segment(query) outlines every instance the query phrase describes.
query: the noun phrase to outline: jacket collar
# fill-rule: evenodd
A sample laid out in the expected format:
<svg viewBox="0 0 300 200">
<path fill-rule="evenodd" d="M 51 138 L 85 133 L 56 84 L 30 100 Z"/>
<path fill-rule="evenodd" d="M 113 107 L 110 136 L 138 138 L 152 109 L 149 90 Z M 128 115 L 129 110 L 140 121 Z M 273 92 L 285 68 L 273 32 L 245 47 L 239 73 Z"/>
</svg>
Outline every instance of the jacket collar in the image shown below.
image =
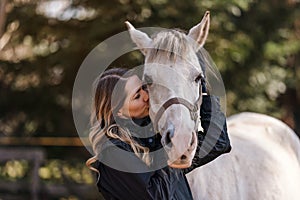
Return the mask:
<svg viewBox="0 0 300 200">
<path fill-rule="evenodd" d="M 150 148 L 150 152 L 158 149 L 162 147 L 161 142 L 161 138 L 160 134 L 156 134 L 153 130 L 153 126 L 151 120 L 149 116 L 140 119 L 136 119 L 122 118 L 118 117 L 116 118 L 116 122 L 119 126 L 127 128 L 131 133 L 134 139 L 135 140 L 141 145 Z"/>
</svg>

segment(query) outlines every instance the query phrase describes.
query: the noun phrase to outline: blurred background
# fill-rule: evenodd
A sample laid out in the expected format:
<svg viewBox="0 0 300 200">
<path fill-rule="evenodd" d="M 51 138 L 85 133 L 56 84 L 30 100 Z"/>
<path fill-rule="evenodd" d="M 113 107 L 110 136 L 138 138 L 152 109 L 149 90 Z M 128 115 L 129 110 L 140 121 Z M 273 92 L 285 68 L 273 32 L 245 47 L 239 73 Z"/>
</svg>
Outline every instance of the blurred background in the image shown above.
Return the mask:
<svg viewBox="0 0 300 200">
<path fill-rule="evenodd" d="M 227 91 L 227 116 L 244 111 L 250 111 L 268 114 L 282 120 L 299 134 L 300 130 L 300 0 L 184 0 L 50 0 L 0 0 L 0 199 L 102 199 L 95 186 L 95 174 L 85 167 L 85 162 L 91 155 L 82 144 L 76 131 L 72 115 L 72 89 L 77 72 L 81 64 L 90 51 L 107 38 L 127 29 L 123 22 L 128 20 L 137 27 L 151 27 L 180 28 L 186 30 L 199 22 L 207 9 L 211 12 L 211 28 L 205 47 L 215 62 L 222 76 Z M 121 57 L 111 65 L 118 67 L 134 67 L 143 61 L 143 56 L 139 53 L 132 53 Z"/>
</svg>

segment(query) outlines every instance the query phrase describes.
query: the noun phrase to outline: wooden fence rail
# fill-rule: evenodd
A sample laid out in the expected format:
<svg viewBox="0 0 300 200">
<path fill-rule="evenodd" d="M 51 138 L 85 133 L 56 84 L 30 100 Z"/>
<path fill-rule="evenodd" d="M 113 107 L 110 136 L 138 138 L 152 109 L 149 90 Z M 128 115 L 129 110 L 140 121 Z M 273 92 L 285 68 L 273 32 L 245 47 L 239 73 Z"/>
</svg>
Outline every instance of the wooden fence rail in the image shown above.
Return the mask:
<svg viewBox="0 0 300 200">
<path fill-rule="evenodd" d="M 36 200 L 38 200 L 38 194 L 40 190 L 41 182 L 39 176 L 39 168 L 44 161 L 45 159 L 45 154 L 43 150 L 39 148 L 23 148 L 19 147 L 21 148 L 0 148 L 0 161 L 5 161 L 15 159 L 15 160 L 20 159 L 18 160 L 23 159 L 29 161 L 33 164 L 33 168 L 31 169 L 30 176 L 30 181 L 26 186 L 24 185 L 17 185 L 17 183 L 12 182 L 12 185 L 8 182 L 0 183 L 0 190 L 8 190 L 11 188 L 17 191 L 21 189 L 25 188 L 29 189 L 31 195 L 31 199 Z"/>
<path fill-rule="evenodd" d="M 88 138 L 70 137 L 0 137 L 0 145 L 9 145 L 9 146 L 13 145 L 32 146 L 70 146 L 77 147 L 84 146 L 83 142 L 88 145 Z"/>
<path fill-rule="evenodd" d="M 63 197 L 67 197 L 71 194 L 76 196 L 80 199 L 102 199 L 95 185 L 81 184 L 75 183 L 67 180 L 62 184 L 49 184 L 42 181 L 39 175 L 39 169 L 45 162 L 47 158 L 45 147 L 54 146 L 61 146 L 66 148 L 75 147 L 84 147 L 83 143 L 80 138 L 70 137 L 55 137 L 29 138 L 7 137 L 0 137 L 0 162 L 5 162 L 9 160 L 25 160 L 29 162 L 30 170 L 29 168 L 28 178 L 22 180 L 14 181 L 0 180 L 0 199 L 30 199 L 34 200 L 45 199 L 57 199 Z M 20 197 L 23 193 L 30 194 L 28 198 Z"/>
</svg>

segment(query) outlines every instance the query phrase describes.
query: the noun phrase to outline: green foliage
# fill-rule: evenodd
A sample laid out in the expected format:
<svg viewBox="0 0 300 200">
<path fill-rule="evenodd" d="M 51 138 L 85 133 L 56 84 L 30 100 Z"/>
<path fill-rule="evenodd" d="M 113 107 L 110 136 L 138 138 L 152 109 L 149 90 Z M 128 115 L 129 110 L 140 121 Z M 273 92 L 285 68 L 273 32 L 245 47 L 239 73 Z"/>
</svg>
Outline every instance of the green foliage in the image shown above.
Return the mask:
<svg viewBox="0 0 300 200">
<path fill-rule="evenodd" d="M 64 183 L 72 182 L 78 184 L 93 184 L 95 180 L 91 170 L 87 168 L 83 162 L 76 160 L 72 160 L 64 161 L 56 159 L 51 159 L 46 161 L 44 165 L 39 168 L 39 176 L 42 181 L 47 184 Z M 21 180 L 26 179 L 30 179 L 32 174 L 31 170 L 33 169 L 32 163 L 30 163 L 26 160 L 9 160 L 0 164 L 0 180 L 13 181 Z"/>
<path fill-rule="evenodd" d="M 10 160 L 0 165 L 0 180 L 2 179 L 11 181 L 15 181 L 19 179 L 25 178 L 28 172 L 29 163 L 25 160 Z"/>
<path fill-rule="evenodd" d="M 300 74 L 299 65 L 300 39 L 299 5 L 298 1 L 267 0 L 263 1 L 245 0 L 212 1 L 208 0 L 197 1 L 191 0 L 184 1 L 178 0 L 139 0 L 135 1 L 127 0 L 100 1 L 96 0 L 87 0 L 62 1 L 66 4 L 60 4 L 55 1 L 48 5 L 46 1 L 25 0 L 6 1 L 5 10 L 6 19 L 4 24 L 0 24 L 4 32 L 0 40 L 0 86 L 1 90 L 0 107 L 0 132 L 8 136 L 77 136 L 72 120 L 71 103 L 72 86 L 78 69 L 87 54 L 98 44 L 107 38 L 126 29 L 124 21 L 129 20 L 137 27 L 153 26 L 171 28 L 179 27 L 187 30 L 192 26 L 199 22 L 206 10 L 211 10 L 211 25 L 210 34 L 205 47 L 210 53 L 218 67 L 223 77 L 227 92 L 227 107 L 228 115 L 243 111 L 256 111 L 284 118 L 284 113 L 299 116 L 294 110 L 299 110 Z M 114 66 L 125 65 L 132 68 L 137 63 L 141 63 L 143 59 L 140 53 L 131 53 L 113 62 Z M 295 117 L 295 128 L 299 127 L 299 118 Z M 288 100 L 294 103 L 291 106 Z"/>
<path fill-rule="evenodd" d="M 66 161 L 58 160 L 54 159 L 56 160 L 48 160 L 45 164 L 44 166 L 39 169 L 39 174 L 40 178 L 46 182 L 55 183 L 61 183 L 74 182 L 80 184 L 93 184 L 95 180 L 94 179 L 92 175 L 91 170 L 86 167 L 84 163 L 76 161 Z"/>
</svg>

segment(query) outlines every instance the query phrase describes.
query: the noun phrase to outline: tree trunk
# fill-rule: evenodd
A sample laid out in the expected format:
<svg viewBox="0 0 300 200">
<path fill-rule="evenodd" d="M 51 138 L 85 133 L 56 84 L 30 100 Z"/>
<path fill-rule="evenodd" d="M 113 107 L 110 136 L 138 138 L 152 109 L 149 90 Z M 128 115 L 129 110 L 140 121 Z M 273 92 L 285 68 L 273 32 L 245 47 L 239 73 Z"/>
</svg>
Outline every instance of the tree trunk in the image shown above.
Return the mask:
<svg viewBox="0 0 300 200">
<path fill-rule="evenodd" d="M 0 39 L 4 33 L 5 26 L 6 20 L 6 14 L 7 16 L 5 9 L 7 1 L 8 0 L 1 0 L 0 3 Z"/>
</svg>

